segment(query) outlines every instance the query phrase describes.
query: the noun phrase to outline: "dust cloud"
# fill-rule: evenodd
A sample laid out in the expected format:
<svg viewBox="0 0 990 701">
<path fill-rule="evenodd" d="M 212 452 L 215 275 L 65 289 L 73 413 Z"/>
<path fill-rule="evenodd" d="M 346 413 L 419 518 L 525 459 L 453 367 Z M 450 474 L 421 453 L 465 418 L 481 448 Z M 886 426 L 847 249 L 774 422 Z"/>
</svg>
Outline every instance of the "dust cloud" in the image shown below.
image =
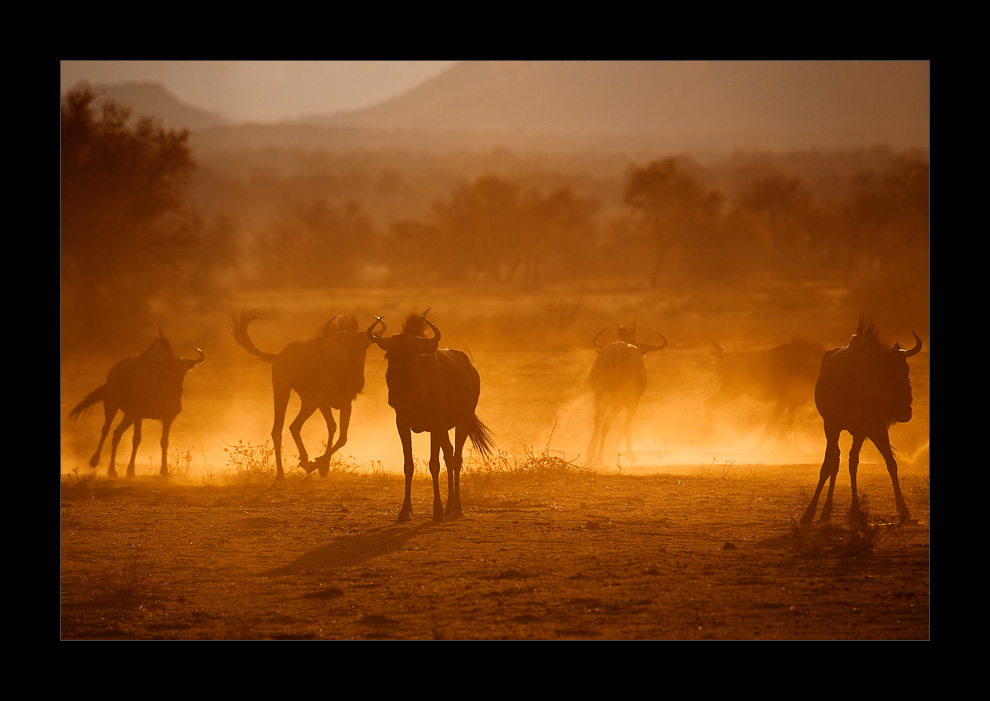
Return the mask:
<svg viewBox="0 0 990 701">
<path fill-rule="evenodd" d="M 600 153 L 524 154 L 501 150 L 467 153 L 277 149 L 235 151 L 195 149 L 187 137 L 172 135 L 171 174 L 156 200 L 124 211 L 118 206 L 132 172 L 95 184 L 88 173 L 96 167 L 112 172 L 120 163 L 88 163 L 87 141 L 109 138 L 91 104 L 78 98 L 63 105 L 61 427 L 61 473 L 86 475 L 104 417 L 99 409 L 76 421 L 66 419 L 72 407 L 103 382 L 113 362 L 143 350 L 161 327 L 179 356 L 201 347 L 207 359 L 186 376 L 182 410 L 171 431 L 171 469 L 200 479 L 232 473 L 231 448 L 270 445 L 273 405 L 270 367 L 239 349 L 228 331 L 230 316 L 245 308 L 259 308 L 272 319 L 251 327 L 258 348 L 277 353 L 291 341 L 310 338 L 335 314 L 355 315 L 364 328 L 380 315 L 396 330 L 409 312 L 436 309 L 444 345 L 467 352 L 483 378 L 478 415 L 494 431 L 501 459 L 510 463 L 528 450 L 549 451 L 580 467 L 586 460 L 594 413 L 588 376 L 595 357 L 593 334 L 629 321 L 665 334 L 671 345 L 645 358 L 649 379 L 633 429 L 635 461 L 622 453 L 622 416 L 610 429 L 603 470 L 642 474 L 687 465 L 729 470 L 743 466 L 820 463 L 825 443 L 812 399 L 798 406 L 792 434 L 767 439 L 762 433 L 773 404 L 741 396 L 718 410 L 706 431 L 705 400 L 719 391 L 712 340 L 732 350 L 764 350 L 801 336 L 830 348 L 846 345 L 860 313 L 874 315 L 885 337 L 903 344 L 919 332 L 925 349 L 911 361 L 915 419 L 891 430 L 901 461 L 927 461 L 929 318 L 928 155 L 882 148 L 834 153 L 738 154 L 722 158 L 657 155 L 641 157 Z M 364 389 L 355 402 L 348 441 L 339 455 L 364 470 L 401 471 L 401 450 L 385 388 L 383 353 L 372 345 L 367 354 Z M 160 423 L 146 420 L 137 459 L 137 475 L 158 474 Z M 306 423 L 303 436 L 311 456 L 321 453 L 329 437 L 318 413 Z M 283 438 L 287 471 L 298 471 L 288 425 Z M 429 456 L 428 437 L 415 436 L 414 455 L 424 465 Z M 78 145 L 66 136 L 66 120 L 76 119 Z M 121 442 L 118 467 L 130 453 L 130 433 Z M 110 446 L 106 446 L 96 472 L 105 475 Z M 300 406 L 292 396 L 289 423 Z M 880 457 L 864 451 L 865 463 Z"/>
</svg>

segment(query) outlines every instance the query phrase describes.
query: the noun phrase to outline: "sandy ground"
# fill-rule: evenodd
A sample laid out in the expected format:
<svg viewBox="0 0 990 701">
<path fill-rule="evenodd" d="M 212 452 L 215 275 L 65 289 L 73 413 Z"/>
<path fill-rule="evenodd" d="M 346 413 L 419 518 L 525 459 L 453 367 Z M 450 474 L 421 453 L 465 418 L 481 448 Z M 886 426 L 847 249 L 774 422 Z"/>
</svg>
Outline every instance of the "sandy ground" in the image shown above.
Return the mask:
<svg viewBox="0 0 990 701">
<path fill-rule="evenodd" d="M 817 479 L 818 465 L 665 467 L 635 475 L 558 469 L 498 473 L 480 468 L 463 476 L 464 517 L 433 521 L 429 478 L 419 476 L 414 483 L 412 521 L 395 524 L 402 497 L 401 478 L 391 473 L 332 473 L 328 479 L 290 474 L 288 489 L 273 489 L 268 483 L 212 484 L 201 478 L 174 476 L 167 480 L 147 474 L 113 481 L 88 473 L 61 477 L 61 639 L 447 639 L 452 640 L 929 639 L 929 470 L 902 468 L 902 486 L 916 523 L 896 526 L 890 481 L 881 463 L 860 467 L 860 490 L 874 519 L 867 529 L 854 529 L 848 520 L 849 484 L 844 464 L 836 490 L 836 512 L 832 525 L 797 526 Z"/>
</svg>

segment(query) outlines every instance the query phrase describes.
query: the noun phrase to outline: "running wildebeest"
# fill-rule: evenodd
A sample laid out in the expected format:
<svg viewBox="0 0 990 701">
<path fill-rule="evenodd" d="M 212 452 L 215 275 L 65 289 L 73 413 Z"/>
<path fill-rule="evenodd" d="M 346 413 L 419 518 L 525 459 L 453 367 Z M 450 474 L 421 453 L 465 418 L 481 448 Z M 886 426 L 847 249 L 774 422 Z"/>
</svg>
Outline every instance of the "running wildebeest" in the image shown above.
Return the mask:
<svg viewBox="0 0 990 701">
<path fill-rule="evenodd" d="M 839 436 L 843 430 L 848 431 L 853 439 L 849 454 L 849 468 L 852 491 L 852 511 L 860 510 L 856 479 L 860 450 L 866 438 L 870 439 L 882 454 L 891 479 L 897 508 L 902 522 L 911 518 L 900 489 L 896 465 L 889 439 L 889 427 L 896 422 L 908 422 L 912 417 L 912 396 L 907 359 L 919 353 L 922 347 L 922 340 L 914 332 L 915 346 L 905 351 L 896 344 L 891 347 L 880 340 L 873 322 L 860 319 L 857 330 L 846 347 L 830 350 L 824 356 L 815 390 L 815 401 L 823 420 L 826 443 L 826 450 L 818 484 L 813 497 L 802 519 L 803 524 L 813 521 L 824 482 L 829 479 L 828 493 L 821 514 L 821 521 L 830 520 L 833 503 L 833 493 L 840 462 Z"/>
<path fill-rule="evenodd" d="M 598 355 L 592 368 L 590 378 L 595 404 L 595 417 L 593 434 L 587 450 L 588 457 L 587 465 L 601 464 L 606 438 L 612 422 L 621 411 L 626 411 L 625 426 L 626 457 L 634 463 L 636 459 L 632 450 L 631 439 L 633 422 L 647 383 L 647 373 L 644 357 L 647 352 L 663 350 L 669 342 L 658 330 L 653 330 L 662 340 L 662 344 L 649 344 L 636 341 L 636 323 L 619 325 L 617 329 L 620 341 L 603 344 L 598 340 L 608 327 L 598 332 L 593 340 Z"/>
<path fill-rule="evenodd" d="M 358 326 L 356 318 L 336 315 L 326 323 L 318 336 L 310 340 L 290 342 L 279 354 L 260 351 L 248 335 L 248 327 L 253 321 L 265 318 L 257 310 L 247 310 L 231 320 L 231 332 L 236 342 L 249 353 L 272 365 L 272 381 L 274 397 L 274 420 L 272 434 L 277 469 L 276 484 L 285 484 L 282 454 L 282 435 L 290 393 L 294 390 L 300 397 L 301 409 L 289 428 L 298 449 L 301 467 L 309 474 L 316 470 L 324 477 L 328 474 L 331 456 L 346 444 L 353 400 L 364 388 L 364 369 L 367 349 L 370 343 Z M 327 451 L 311 463 L 301 436 L 302 426 L 318 408 L 322 414 L 328 428 Z M 337 428 L 331 409 L 339 409 L 340 433 L 335 443 L 334 436 Z"/>
<path fill-rule="evenodd" d="M 726 353 L 722 347 L 713 341 L 720 387 L 719 391 L 705 401 L 705 414 L 706 432 L 711 433 L 713 411 L 744 394 L 758 401 L 774 402 L 774 407 L 764 427 L 764 436 L 789 434 L 792 429 L 797 407 L 811 399 L 824 350 L 821 345 L 807 340 L 798 339 L 768 350 Z M 778 421 L 783 413 L 783 421 Z"/>
<path fill-rule="evenodd" d="M 433 482 L 434 499 L 433 512 L 434 519 L 462 514 L 459 480 L 464 442 L 469 437 L 483 458 L 489 456 L 494 446 L 493 436 L 475 413 L 480 394 L 480 376 L 464 352 L 448 349 L 438 349 L 441 335 L 428 310 L 421 315 L 409 314 L 400 333 L 388 337 L 375 334 L 380 324 L 384 335 L 387 331 L 386 323 L 379 316 L 367 330 L 367 338 L 385 351 L 388 403 L 395 410 L 396 424 L 403 450 L 405 483 L 404 500 L 397 521 L 408 521 L 411 513 L 411 485 L 414 472 L 412 449 L 412 433 L 428 432 L 431 437 L 431 454 L 429 466 Z M 445 513 L 439 488 L 440 452 L 442 448 L 448 479 L 448 499 Z M 453 446 L 448 433 L 450 429 L 456 430 Z M 425 337 L 428 330 L 433 337 Z"/>
<path fill-rule="evenodd" d="M 111 425 L 118 411 L 123 412 L 123 418 L 115 430 L 112 439 L 108 476 L 116 477 L 115 465 L 117 448 L 123 433 L 133 425 L 133 445 L 126 476 L 134 477 L 136 453 L 141 440 L 142 419 L 158 420 L 162 422 L 161 449 L 162 453 L 160 475 L 168 475 L 167 452 L 171 425 L 180 412 L 184 378 L 187 372 L 205 359 L 202 349 L 196 348 L 199 359 L 183 359 L 175 356 L 167 339 L 159 328 L 159 335 L 143 353 L 122 359 L 111 367 L 105 384 L 93 391 L 70 412 L 70 418 L 75 418 L 102 401 L 104 406 L 105 420 L 97 449 L 89 463 L 93 469 L 99 464 L 100 455 Z"/>
</svg>

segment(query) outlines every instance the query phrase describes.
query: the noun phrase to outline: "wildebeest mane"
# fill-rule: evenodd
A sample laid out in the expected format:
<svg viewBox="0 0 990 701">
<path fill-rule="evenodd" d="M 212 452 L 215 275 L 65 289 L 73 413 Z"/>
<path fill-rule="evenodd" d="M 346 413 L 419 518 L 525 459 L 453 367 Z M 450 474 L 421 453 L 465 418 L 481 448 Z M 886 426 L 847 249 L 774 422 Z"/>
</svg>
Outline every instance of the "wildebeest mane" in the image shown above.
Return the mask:
<svg viewBox="0 0 990 701">
<path fill-rule="evenodd" d="M 858 320 L 857 327 L 854 339 L 850 344 L 864 350 L 888 350 L 892 347 L 880 337 L 874 319 L 861 315 Z"/>
<path fill-rule="evenodd" d="M 141 353 L 141 357 L 149 357 L 157 353 L 166 353 L 168 357 L 174 357 L 169 340 L 165 336 L 160 326 L 158 330 L 159 334 L 151 343 L 146 350 Z"/>
<path fill-rule="evenodd" d="M 424 317 L 436 325 L 438 316 L 428 307 L 421 315 L 415 312 L 408 314 L 403 324 L 402 333 L 419 336 L 425 336 L 429 327 L 424 319 Z"/>
<path fill-rule="evenodd" d="M 354 332 L 359 330 L 358 325 L 358 321 L 355 315 L 346 316 L 337 314 L 327 321 L 314 338 L 316 340 L 326 338 L 331 335 L 338 332 Z"/>
</svg>

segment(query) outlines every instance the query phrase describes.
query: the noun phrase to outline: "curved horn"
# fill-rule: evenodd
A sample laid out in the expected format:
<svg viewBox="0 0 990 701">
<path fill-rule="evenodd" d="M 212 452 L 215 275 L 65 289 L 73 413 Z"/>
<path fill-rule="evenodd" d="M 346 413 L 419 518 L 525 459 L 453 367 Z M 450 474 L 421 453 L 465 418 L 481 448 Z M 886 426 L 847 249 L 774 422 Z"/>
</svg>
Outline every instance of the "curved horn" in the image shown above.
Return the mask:
<svg viewBox="0 0 990 701">
<path fill-rule="evenodd" d="M 431 339 L 425 339 L 432 345 L 437 345 L 438 347 L 441 337 L 441 333 L 437 326 L 424 314 L 421 318 L 429 327 L 432 331 L 435 336 Z"/>
<path fill-rule="evenodd" d="M 603 349 L 603 344 L 599 340 L 600 336 L 606 331 L 608 330 L 608 327 L 605 327 L 596 334 L 593 339 L 593 345 L 599 350 Z"/>
<path fill-rule="evenodd" d="M 382 327 L 382 332 L 383 334 L 387 332 L 387 326 L 382 317 L 378 315 L 374 316 L 375 320 L 368 328 L 366 331 L 366 337 L 373 342 L 378 342 L 379 340 L 383 340 L 382 337 L 375 334 L 374 329 L 380 324 Z"/>
<path fill-rule="evenodd" d="M 913 333 L 916 343 L 914 347 L 910 349 L 905 349 L 901 351 L 904 355 L 905 358 L 911 357 L 917 354 L 921 351 L 922 347 L 922 342 L 920 338 L 917 333 L 912 331 L 912 335 Z"/>
<path fill-rule="evenodd" d="M 193 349 L 198 353 L 199 357 L 198 359 L 187 359 L 184 361 L 188 364 L 188 369 L 191 369 L 205 360 L 205 353 L 199 347 L 193 346 Z"/>
<path fill-rule="evenodd" d="M 645 352 L 660 351 L 667 347 L 669 343 L 667 338 L 657 330 L 653 328 L 653 330 L 662 340 L 662 344 L 648 344 L 642 343 L 638 344 L 641 351 Z"/>
</svg>

